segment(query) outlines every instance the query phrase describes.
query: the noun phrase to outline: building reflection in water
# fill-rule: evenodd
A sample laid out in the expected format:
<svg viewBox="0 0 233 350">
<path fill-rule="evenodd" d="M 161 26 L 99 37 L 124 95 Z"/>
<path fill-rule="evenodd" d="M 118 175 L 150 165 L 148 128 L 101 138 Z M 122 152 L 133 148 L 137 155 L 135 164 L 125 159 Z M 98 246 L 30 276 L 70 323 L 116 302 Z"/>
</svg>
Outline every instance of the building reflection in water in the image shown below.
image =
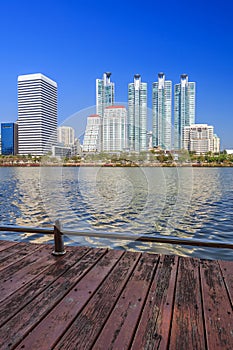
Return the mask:
<svg viewBox="0 0 233 350">
<path fill-rule="evenodd" d="M 200 239 L 208 239 L 231 240 L 233 236 L 232 224 L 233 220 L 233 215 L 231 211 L 233 199 L 233 174 L 231 169 L 178 167 L 177 168 L 123 167 L 116 168 L 98 167 L 67 168 L 63 167 L 42 167 L 40 168 L 2 168 L 0 174 L 0 194 L 4 200 L 1 210 L 1 221 L 3 225 L 9 223 L 18 225 L 39 226 L 53 225 L 56 219 L 61 219 L 66 229 L 73 229 L 77 231 L 105 231 L 109 232 L 159 235 L 172 235 Z M 132 249 L 165 253 L 175 253 L 181 255 L 197 255 L 201 254 L 209 256 L 215 255 L 215 251 L 198 248 L 156 244 L 100 239 L 88 237 L 84 238 L 70 236 L 66 239 L 72 239 L 75 244 L 87 244 L 97 246 L 108 246 L 114 248 Z M 51 240 L 49 236 L 43 237 L 30 234 L 21 237 L 29 240 L 43 242 Z"/>
</svg>

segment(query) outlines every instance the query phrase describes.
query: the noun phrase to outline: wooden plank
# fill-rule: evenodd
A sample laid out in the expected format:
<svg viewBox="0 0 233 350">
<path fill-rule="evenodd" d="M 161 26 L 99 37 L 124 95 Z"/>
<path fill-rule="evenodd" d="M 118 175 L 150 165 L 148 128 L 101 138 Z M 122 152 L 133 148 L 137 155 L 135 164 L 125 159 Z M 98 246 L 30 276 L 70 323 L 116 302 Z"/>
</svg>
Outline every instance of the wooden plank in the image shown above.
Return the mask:
<svg viewBox="0 0 233 350">
<path fill-rule="evenodd" d="M 124 289 L 114 308 L 103 329 L 94 345 L 90 348 L 97 350 L 98 349 L 128 349 L 130 345 L 139 320 L 140 315 L 151 284 L 152 279 L 158 263 L 159 257 L 158 255 L 144 253 L 140 259 L 132 275 Z M 80 348 L 82 348 L 86 345 L 83 341 Z"/>
<path fill-rule="evenodd" d="M 123 251 L 109 251 L 83 278 L 83 279 L 76 284 L 65 297 L 42 321 L 37 327 L 33 329 L 27 337 L 20 343 L 16 349 L 27 349 L 31 349 L 33 344 L 33 349 L 38 349 L 40 350 L 53 348 L 56 342 L 70 325 L 74 319 L 83 307 L 92 296 L 95 291 L 106 277 L 122 255 L 123 255 Z M 84 324 L 80 325 L 83 329 Z"/>
<path fill-rule="evenodd" d="M 134 268 L 141 254 L 139 253 L 126 252 L 118 262 L 117 264 L 100 286 L 100 287 L 91 299 L 86 306 L 76 318 L 74 322 L 67 330 L 67 332 L 55 348 L 64 349 L 86 349 L 91 347 L 96 337 L 102 328 L 123 288 Z"/>
<path fill-rule="evenodd" d="M 229 350 L 233 350 L 233 326 L 232 307 L 223 279 L 219 265 L 216 261 L 206 261 L 202 261 L 201 268 L 202 294 L 203 296 L 204 314 L 208 349 L 221 350 L 219 349 Z"/>
<path fill-rule="evenodd" d="M 10 247 L 18 244 L 17 242 L 13 242 L 1 240 L 0 243 L 0 252 L 6 250 L 4 249 L 8 249 Z"/>
<path fill-rule="evenodd" d="M 28 283 L 35 278 L 35 276 L 39 274 L 47 268 L 48 264 L 55 261 L 56 257 L 52 256 L 51 251 L 51 246 L 42 246 L 38 250 L 18 261 L 14 264 L 12 264 L 0 272 L 1 287 L 0 288 L 0 301 L 2 301 L 7 297 L 13 293 L 19 288 L 23 286 L 24 284 Z"/>
<path fill-rule="evenodd" d="M 142 349 L 167 349 L 173 308 L 173 304 L 177 271 L 178 263 L 178 257 L 169 255 L 161 257 L 154 279 L 147 298 L 146 302 L 133 342 L 131 349 L 133 350 Z"/>
<path fill-rule="evenodd" d="M 233 261 L 219 261 L 219 263 L 221 270 L 226 286 L 228 292 L 232 307 L 233 309 Z"/>
<path fill-rule="evenodd" d="M 36 244 L 23 243 L 19 243 L 19 244 L 11 246 L 11 247 L 4 251 L 0 252 L 0 271 L 14 263 L 23 259 L 26 255 L 34 253 L 35 251 L 40 249 L 41 247 L 40 245 Z"/>
<path fill-rule="evenodd" d="M 97 262 L 106 253 L 106 249 L 93 249 L 67 271 L 52 284 L 36 297 L 11 319 L 0 328 L 0 349 L 13 348 L 34 328 L 36 324 L 42 320 L 51 310 L 69 291 Z"/>
<path fill-rule="evenodd" d="M 84 247 L 77 247 L 72 249 L 69 247 L 66 248 L 67 252 L 66 255 L 60 256 L 55 259 L 48 262 L 48 266 L 46 270 L 43 271 L 30 282 L 23 286 L 3 301 L 1 302 L 0 315 L 0 327 L 22 309 L 38 295 L 47 288 L 58 278 L 64 274 L 67 270 L 87 253 L 91 249 Z"/>
<path fill-rule="evenodd" d="M 171 336 L 169 349 L 175 349 L 180 350 L 184 349 L 195 350 L 202 350 L 206 348 L 204 333 L 204 323 L 202 310 L 201 293 L 199 266 L 199 261 L 196 259 L 179 257 L 179 264 L 176 288 L 174 308 L 172 323 Z"/>
</svg>

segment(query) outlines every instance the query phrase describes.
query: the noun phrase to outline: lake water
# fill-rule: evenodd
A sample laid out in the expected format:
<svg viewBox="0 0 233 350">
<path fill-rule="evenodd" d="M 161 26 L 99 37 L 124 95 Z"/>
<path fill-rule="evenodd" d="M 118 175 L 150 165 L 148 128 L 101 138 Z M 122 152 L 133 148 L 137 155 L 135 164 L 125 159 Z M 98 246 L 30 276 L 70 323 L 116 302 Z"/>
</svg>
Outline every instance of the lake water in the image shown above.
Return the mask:
<svg viewBox="0 0 233 350">
<path fill-rule="evenodd" d="M 65 229 L 71 229 L 88 232 L 94 231 L 123 233 L 128 232 L 137 234 L 164 235 L 210 240 L 233 241 L 233 168 L 165 168 L 161 167 L 153 168 L 147 167 L 127 168 L 87 167 L 75 168 L 57 167 L 25 168 L 15 167 L 13 168 L 0 168 L 0 194 L 1 202 L 0 221 L 2 225 L 9 224 L 27 226 L 48 226 L 54 223 L 56 219 L 60 219 Z M 233 250 L 227 249 L 222 249 L 186 247 L 153 243 L 143 243 L 92 238 L 88 235 L 85 239 L 77 236 L 64 237 L 68 244 L 80 244 L 101 247 L 106 246 L 110 247 L 162 253 L 174 253 L 179 255 L 199 257 L 204 258 L 233 260 Z M 0 233 L 0 239 L 16 240 L 32 242 L 52 242 L 51 236 L 34 234 Z"/>
</svg>

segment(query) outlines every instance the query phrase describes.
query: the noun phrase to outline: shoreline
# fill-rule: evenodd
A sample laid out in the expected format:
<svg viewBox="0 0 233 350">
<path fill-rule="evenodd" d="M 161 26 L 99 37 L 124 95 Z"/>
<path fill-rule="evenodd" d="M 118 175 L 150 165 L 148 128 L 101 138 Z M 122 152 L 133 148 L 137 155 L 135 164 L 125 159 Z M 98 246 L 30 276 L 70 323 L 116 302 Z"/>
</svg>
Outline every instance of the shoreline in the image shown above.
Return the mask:
<svg viewBox="0 0 233 350">
<path fill-rule="evenodd" d="M 32 163 L 12 164 L 8 163 L 4 164 L 0 164 L 0 168 L 9 167 L 112 167 L 110 168 L 117 167 L 133 167 L 131 168 L 138 167 L 197 167 L 201 168 L 203 167 L 207 168 L 226 167 L 233 167 L 232 163 L 221 164 L 195 163 L 150 163 L 152 164 L 146 163 L 138 163 L 136 162 L 132 164 L 109 163 L 45 163 Z"/>
</svg>

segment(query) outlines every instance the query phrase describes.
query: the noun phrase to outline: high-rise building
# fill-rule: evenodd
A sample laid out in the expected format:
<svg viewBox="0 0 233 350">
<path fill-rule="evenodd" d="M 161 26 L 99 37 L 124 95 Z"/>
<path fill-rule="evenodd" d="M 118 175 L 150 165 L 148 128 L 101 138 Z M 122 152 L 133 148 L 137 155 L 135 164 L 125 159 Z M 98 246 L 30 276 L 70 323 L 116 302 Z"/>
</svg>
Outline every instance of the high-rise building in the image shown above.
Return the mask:
<svg viewBox="0 0 233 350">
<path fill-rule="evenodd" d="M 83 143 L 83 152 L 100 152 L 101 150 L 100 138 L 101 126 L 101 118 L 99 115 L 95 114 L 93 115 L 88 116 L 87 121 L 86 129 L 85 131 Z"/>
<path fill-rule="evenodd" d="M 15 123 L 2 123 L 1 126 L 1 145 L 2 151 L 1 149 L 2 155 L 16 155 L 18 152 L 18 125 Z"/>
<path fill-rule="evenodd" d="M 118 152 L 125 151 L 128 146 L 128 136 L 127 111 L 124 106 L 109 106 L 105 108 L 103 120 L 103 152 Z"/>
<path fill-rule="evenodd" d="M 141 77 L 138 73 L 134 77 L 134 82 L 128 85 L 128 127 L 129 147 L 130 151 L 139 152 L 147 150 L 147 83 L 141 82 Z"/>
<path fill-rule="evenodd" d="M 195 152 L 197 154 L 205 154 L 209 152 L 213 152 L 214 140 L 214 127 L 206 124 L 192 124 L 194 125 L 186 126 L 185 125 L 183 135 L 184 143 L 184 149 L 185 149 L 191 152 Z"/>
<path fill-rule="evenodd" d="M 104 115 L 104 110 L 106 106 L 114 105 L 114 101 L 115 89 L 114 83 L 110 81 L 111 72 L 107 72 L 103 74 L 103 78 L 101 79 L 96 79 L 96 114 L 98 114 L 102 119 Z"/>
<path fill-rule="evenodd" d="M 57 143 L 57 83 L 40 73 L 36 74 L 22 75 L 18 77 L 18 142 L 19 154 L 44 155 L 51 151 L 51 146 Z"/>
<path fill-rule="evenodd" d="M 174 112 L 174 123 L 175 133 L 174 146 L 176 150 L 184 148 L 183 135 L 184 127 L 189 126 L 195 123 L 195 82 L 188 82 L 188 75 L 182 74 L 180 83 L 175 85 L 175 89 Z"/>
<path fill-rule="evenodd" d="M 69 126 L 59 126 L 57 130 L 57 139 L 58 143 L 62 144 L 65 146 L 70 147 L 68 146 L 73 146 L 75 142 L 75 133 L 74 128 L 73 128 Z"/>
<path fill-rule="evenodd" d="M 171 150 L 171 124 L 172 102 L 172 82 L 165 80 L 165 73 L 158 73 L 158 81 L 153 83 L 152 88 L 152 118 L 153 130 L 152 128 L 153 135 L 152 137 L 153 147 L 159 147 L 165 150 Z"/>
<path fill-rule="evenodd" d="M 111 73 L 109 72 L 105 72 L 102 79 L 96 79 L 96 114 L 100 116 L 101 120 L 100 131 L 100 150 L 102 150 L 103 138 L 103 131 L 102 126 L 104 114 L 105 107 L 114 105 L 115 87 L 114 83 L 110 81 Z"/>
</svg>

